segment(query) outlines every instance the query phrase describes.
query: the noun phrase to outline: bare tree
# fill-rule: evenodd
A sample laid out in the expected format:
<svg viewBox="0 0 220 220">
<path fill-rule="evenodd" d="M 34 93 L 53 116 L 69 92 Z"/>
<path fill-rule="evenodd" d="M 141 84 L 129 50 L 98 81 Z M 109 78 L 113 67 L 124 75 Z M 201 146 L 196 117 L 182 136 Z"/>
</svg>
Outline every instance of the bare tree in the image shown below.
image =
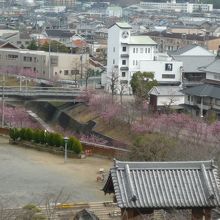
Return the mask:
<svg viewBox="0 0 220 220">
<path fill-rule="evenodd" d="M 117 68 L 113 68 L 113 69 L 110 74 L 110 87 L 112 98 L 112 102 L 113 104 L 115 94 L 116 94 L 118 87 L 119 81 L 119 77 L 118 70 Z"/>
<path fill-rule="evenodd" d="M 45 209 L 46 215 L 48 220 L 52 220 L 55 219 L 57 212 L 57 208 L 60 207 L 61 207 L 69 200 L 70 196 L 68 193 L 66 196 L 64 192 L 62 188 L 62 190 L 56 194 L 50 194 L 46 195 L 44 202 Z"/>
<path fill-rule="evenodd" d="M 123 81 L 121 80 L 118 86 L 118 89 L 117 90 L 119 91 L 120 99 L 121 106 L 122 104 L 123 99 L 122 101 L 123 97 L 123 96 L 126 92 L 128 88 L 128 81 L 127 80 L 125 81 L 126 80 Z"/>
</svg>

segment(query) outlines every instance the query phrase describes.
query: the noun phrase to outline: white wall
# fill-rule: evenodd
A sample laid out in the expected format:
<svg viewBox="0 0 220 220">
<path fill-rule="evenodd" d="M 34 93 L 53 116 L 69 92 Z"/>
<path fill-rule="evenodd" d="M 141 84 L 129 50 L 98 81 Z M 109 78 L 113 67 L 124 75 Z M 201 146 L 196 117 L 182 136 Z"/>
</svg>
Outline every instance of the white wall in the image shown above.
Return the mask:
<svg viewBox="0 0 220 220">
<path fill-rule="evenodd" d="M 218 81 L 220 81 L 220 75 L 218 74 L 216 74 L 208 72 L 206 74 L 206 79 Z M 219 68 L 220 68 L 220 67 L 219 66 Z"/>
<path fill-rule="evenodd" d="M 142 60 L 141 62 L 140 60 L 140 71 L 142 72 L 144 71 L 149 72 L 153 72 L 154 74 L 155 79 L 158 81 L 164 82 L 167 81 L 171 82 L 174 81 L 182 81 L 181 78 L 181 68 L 183 65 L 183 63 L 178 61 L 146 61 Z M 165 69 L 165 65 L 167 64 L 172 64 L 173 68 L 172 67 L 172 71 L 166 71 Z M 162 78 L 162 74 L 166 75 L 170 74 L 175 75 L 175 78 Z"/>
<path fill-rule="evenodd" d="M 157 96 L 157 106 L 160 106 L 169 105 L 170 102 L 171 104 L 171 106 L 175 106 L 177 105 L 184 104 L 184 95 L 180 96 Z M 172 100 L 172 104 L 171 102 Z"/>
</svg>

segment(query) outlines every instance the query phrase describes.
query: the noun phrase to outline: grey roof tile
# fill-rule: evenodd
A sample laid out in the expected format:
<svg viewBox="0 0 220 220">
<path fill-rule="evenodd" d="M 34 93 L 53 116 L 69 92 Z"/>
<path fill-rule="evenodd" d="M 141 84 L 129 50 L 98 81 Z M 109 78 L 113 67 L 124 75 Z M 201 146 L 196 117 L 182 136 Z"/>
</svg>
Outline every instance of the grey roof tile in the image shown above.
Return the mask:
<svg viewBox="0 0 220 220">
<path fill-rule="evenodd" d="M 200 69 L 200 68 L 208 65 L 214 61 L 215 60 L 215 56 L 184 56 L 174 55 L 173 58 L 178 61 L 182 61 L 183 63 L 183 72 L 194 72 L 194 73 L 198 72 L 198 73 L 202 71 L 204 69 Z"/>
<path fill-rule="evenodd" d="M 216 85 L 207 84 L 203 84 L 201 85 L 200 85 L 189 88 L 182 90 L 183 93 L 190 95 L 202 97 L 210 97 L 218 99 L 220 99 L 220 86 Z"/>
<path fill-rule="evenodd" d="M 200 70 L 203 70 L 207 72 L 215 73 L 220 74 L 220 59 L 218 56 L 212 63 L 205 67 Z"/>
<path fill-rule="evenodd" d="M 217 170 L 212 161 L 177 162 L 127 162 L 115 161 L 115 165 L 111 170 L 107 181 L 103 189 L 105 193 L 115 193 L 118 205 L 121 208 L 179 208 L 202 207 L 215 207 L 220 205 L 220 198 L 219 179 Z"/>
</svg>

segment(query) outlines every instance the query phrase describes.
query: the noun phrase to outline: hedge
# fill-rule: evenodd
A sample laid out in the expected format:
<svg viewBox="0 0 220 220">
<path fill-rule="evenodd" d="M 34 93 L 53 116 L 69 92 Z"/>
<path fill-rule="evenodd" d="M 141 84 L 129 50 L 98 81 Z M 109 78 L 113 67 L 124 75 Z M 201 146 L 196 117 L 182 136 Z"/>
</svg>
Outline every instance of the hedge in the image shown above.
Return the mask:
<svg viewBox="0 0 220 220">
<path fill-rule="evenodd" d="M 21 140 L 30 141 L 37 143 L 44 144 L 45 147 L 58 147 L 56 148 L 63 147 L 65 146 L 64 137 L 60 134 L 59 133 L 47 132 L 43 131 L 45 130 L 37 129 L 34 130 L 30 128 L 23 128 L 19 129 L 15 128 L 11 128 L 9 134 L 10 138 L 15 141 L 17 140 Z M 82 146 L 80 142 L 76 137 L 72 136 L 68 139 L 67 146 L 69 151 L 70 150 L 71 150 L 78 154 L 82 152 Z"/>
</svg>

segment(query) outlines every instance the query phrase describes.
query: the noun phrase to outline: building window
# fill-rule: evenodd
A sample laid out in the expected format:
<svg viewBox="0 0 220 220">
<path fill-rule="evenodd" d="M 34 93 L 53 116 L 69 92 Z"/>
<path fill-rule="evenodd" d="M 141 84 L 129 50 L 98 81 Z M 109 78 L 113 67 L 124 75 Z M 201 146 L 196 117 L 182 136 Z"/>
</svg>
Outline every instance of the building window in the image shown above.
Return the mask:
<svg viewBox="0 0 220 220">
<path fill-rule="evenodd" d="M 135 48 L 133 48 L 133 53 L 135 53 Z"/>
<path fill-rule="evenodd" d="M 79 70 L 75 69 L 76 70 L 71 70 L 71 75 L 78 75 L 79 74 Z"/>
<path fill-rule="evenodd" d="M 215 105 L 216 105 L 220 106 L 220 99 L 216 99 L 215 101 Z"/>
<path fill-rule="evenodd" d="M 115 59 L 113 59 L 113 64 L 115 64 Z"/>
<path fill-rule="evenodd" d="M 126 77 L 126 72 L 122 72 L 122 77 Z"/>
<path fill-rule="evenodd" d="M 18 58 L 18 55 L 8 54 L 8 58 L 9 60 L 13 60 Z"/>
<path fill-rule="evenodd" d="M 167 79 L 175 79 L 175 74 L 162 74 L 162 78 Z"/>
<path fill-rule="evenodd" d="M 58 57 L 52 57 L 51 60 L 51 65 L 57 65 L 58 63 Z"/>
<path fill-rule="evenodd" d="M 27 62 L 32 62 L 32 57 L 28 57 L 24 56 L 23 60 Z"/>
<path fill-rule="evenodd" d="M 151 48 L 148 48 L 148 53 L 151 53 Z"/>
<path fill-rule="evenodd" d="M 173 64 L 169 63 L 166 63 L 165 66 L 165 71 L 172 71 L 173 69 Z"/>
<path fill-rule="evenodd" d="M 138 61 L 136 59 L 136 65 L 138 65 Z"/>
<path fill-rule="evenodd" d="M 143 53 L 143 48 L 140 48 L 140 53 Z"/>
<path fill-rule="evenodd" d="M 122 47 L 122 51 L 125 52 L 126 52 L 126 47 Z"/>
<path fill-rule="evenodd" d="M 149 48 L 145 48 L 145 53 L 147 53 L 147 49 Z"/>
<path fill-rule="evenodd" d="M 133 60 L 133 65 L 135 65 L 135 60 Z"/>
<path fill-rule="evenodd" d="M 189 103 L 190 101 L 190 96 L 187 96 L 187 99 Z"/>
<path fill-rule="evenodd" d="M 136 53 L 138 53 L 138 48 L 136 48 Z"/>
<path fill-rule="evenodd" d="M 126 60 L 122 60 L 122 65 L 126 65 Z"/>
<path fill-rule="evenodd" d="M 115 52 L 115 47 L 113 47 L 113 52 Z"/>
<path fill-rule="evenodd" d="M 68 72 L 68 70 L 64 70 L 64 75 L 68 75 L 69 70 Z"/>
<path fill-rule="evenodd" d="M 62 70 L 60 70 L 59 73 L 62 74 Z"/>
</svg>

